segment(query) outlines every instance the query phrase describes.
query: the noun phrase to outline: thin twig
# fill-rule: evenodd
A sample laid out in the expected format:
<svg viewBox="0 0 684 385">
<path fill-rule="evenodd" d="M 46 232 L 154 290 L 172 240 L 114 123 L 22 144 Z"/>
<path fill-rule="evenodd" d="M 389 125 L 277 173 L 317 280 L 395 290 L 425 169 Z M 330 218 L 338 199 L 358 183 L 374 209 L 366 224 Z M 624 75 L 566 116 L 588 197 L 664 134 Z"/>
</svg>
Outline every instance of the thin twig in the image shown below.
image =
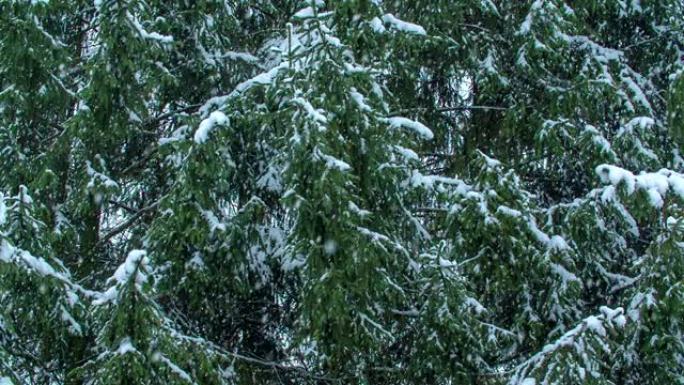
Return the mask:
<svg viewBox="0 0 684 385">
<path fill-rule="evenodd" d="M 102 246 L 104 244 L 112 238 L 127 229 L 137 221 L 141 216 L 147 212 L 154 210 L 159 205 L 160 201 L 157 201 L 150 205 L 141 209 L 131 216 L 125 221 L 119 225 L 115 227 L 106 234 L 101 237 L 96 244 L 96 247 Z"/>
</svg>

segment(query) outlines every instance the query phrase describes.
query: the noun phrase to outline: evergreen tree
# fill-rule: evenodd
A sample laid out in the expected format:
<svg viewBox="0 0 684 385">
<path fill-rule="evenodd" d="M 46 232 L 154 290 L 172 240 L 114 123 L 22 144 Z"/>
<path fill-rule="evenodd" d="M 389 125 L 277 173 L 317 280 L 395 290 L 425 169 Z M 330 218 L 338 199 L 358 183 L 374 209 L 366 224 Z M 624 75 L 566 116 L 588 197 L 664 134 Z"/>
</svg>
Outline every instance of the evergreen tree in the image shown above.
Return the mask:
<svg viewBox="0 0 684 385">
<path fill-rule="evenodd" d="M 0 384 L 279 384 L 283 383 L 396 384 L 641 384 L 684 383 L 684 290 L 684 161 L 681 156 L 684 89 L 682 1 L 556 0 L 503 1 L 493 0 L 280 0 L 172 1 L 150 0 L 0 0 Z"/>
</svg>

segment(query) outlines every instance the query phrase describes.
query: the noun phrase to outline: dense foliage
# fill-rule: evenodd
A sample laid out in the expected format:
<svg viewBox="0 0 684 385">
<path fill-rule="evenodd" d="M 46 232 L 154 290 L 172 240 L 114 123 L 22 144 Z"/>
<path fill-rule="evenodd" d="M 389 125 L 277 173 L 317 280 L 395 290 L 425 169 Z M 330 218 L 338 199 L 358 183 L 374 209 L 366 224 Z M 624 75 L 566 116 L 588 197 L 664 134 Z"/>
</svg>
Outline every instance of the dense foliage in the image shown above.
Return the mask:
<svg viewBox="0 0 684 385">
<path fill-rule="evenodd" d="M 679 0 L 277 0 L 0 0 L 0 384 L 521 384 L 684 384 L 684 109 L 684 4 Z"/>
</svg>

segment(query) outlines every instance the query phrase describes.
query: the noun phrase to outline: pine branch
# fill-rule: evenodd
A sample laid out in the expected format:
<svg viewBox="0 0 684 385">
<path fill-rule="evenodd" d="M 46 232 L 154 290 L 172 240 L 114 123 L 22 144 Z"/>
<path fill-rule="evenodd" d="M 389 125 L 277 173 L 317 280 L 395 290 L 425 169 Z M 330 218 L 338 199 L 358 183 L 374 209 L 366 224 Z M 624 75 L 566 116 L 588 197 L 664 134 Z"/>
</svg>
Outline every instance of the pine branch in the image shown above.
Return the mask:
<svg viewBox="0 0 684 385">
<path fill-rule="evenodd" d="M 401 115 L 413 112 L 419 112 L 423 111 L 432 112 L 438 112 L 440 113 L 445 112 L 460 111 L 481 110 L 504 111 L 509 109 L 506 107 L 495 106 L 477 105 L 473 105 L 469 106 L 443 107 L 439 108 L 427 107 L 417 107 L 399 110 L 390 113 L 390 116 L 394 116 Z"/>
</svg>

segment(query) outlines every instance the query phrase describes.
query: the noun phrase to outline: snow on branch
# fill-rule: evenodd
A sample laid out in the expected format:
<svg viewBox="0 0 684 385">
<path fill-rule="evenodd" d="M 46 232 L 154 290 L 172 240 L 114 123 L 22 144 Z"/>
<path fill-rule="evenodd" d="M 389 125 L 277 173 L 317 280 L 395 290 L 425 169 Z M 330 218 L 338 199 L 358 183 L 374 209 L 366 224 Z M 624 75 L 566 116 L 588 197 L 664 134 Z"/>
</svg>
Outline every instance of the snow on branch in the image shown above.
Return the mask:
<svg viewBox="0 0 684 385">
<path fill-rule="evenodd" d="M 342 160 L 326 154 L 322 152 L 317 148 L 315 150 L 315 156 L 322 161 L 325 162 L 327 169 L 336 169 L 340 171 L 349 171 L 352 167 L 346 162 Z"/>
<path fill-rule="evenodd" d="M 173 42 L 173 37 L 169 35 L 163 35 L 156 32 L 148 32 L 142 25 L 138 19 L 129 12 L 127 12 L 127 17 L 133 26 L 142 38 L 152 40 L 165 44 L 169 44 Z"/>
<path fill-rule="evenodd" d="M 289 62 L 285 61 L 268 70 L 238 84 L 233 91 L 226 95 L 212 97 L 199 108 L 200 116 L 208 116 L 213 108 L 214 109 L 223 107 L 229 100 L 239 96 L 251 89 L 260 85 L 268 85 L 272 83 L 280 71 L 289 67 Z"/>
<path fill-rule="evenodd" d="M 623 186 L 625 192 L 630 196 L 639 190 L 647 194 L 649 203 L 655 208 L 659 208 L 663 206 L 666 195 L 671 191 L 684 200 L 684 175 L 667 169 L 662 169 L 656 172 L 643 172 L 638 175 L 617 166 L 602 164 L 597 167 L 595 171 L 600 177 L 602 182 L 616 188 Z M 604 200 L 613 198 L 604 194 Z M 614 189 L 608 191 L 614 192 Z"/>
<path fill-rule="evenodd" d="M 126 260 L 118 267 L 113 276 L 109 278 L 107 282 L 112 286 L 103 293 L 102 292 L 92 304 L 96 306 L 103 305 L 112 302 L 116 302 L 121 289 L 131 282 L 137 290 L 141 290 L 143 284 L 148 280 L 148 269 L 149 259 L 145 250 L 133 250 L 128 253 Z"/>
<path fill-rule="evenodd" d="M 229 121 L 225 114 L 220 111 L 213 111 L 209 116 L 201 122 L 197 130 L 194 135 L 194 141 L 199 144 L 201 144 L 207 141 L 210 131 L 216 126 L 227 125 Z"/>
<path fill-rule="evenodd" d="M 592 315 L 582 320 L 579 324 L 556 340 L 544 346 L 542 350 L 536 353 L 517 367 L 508 384 L 513 385 L 532 385 L 537 383 L 533 378 L 534 374 L 548 379 L 556 367 L 552 361 L 558 359 L 558 355 L 574 352 L 577 356 L 582 357 L 582 363 L 576 368 L 576 372 L 582 380 L 588 374 L 595 377 L 599 375 L 591 371 L 593 367 L 590 357 L 596 354 L 596 350 L 592 347 L 590 337 L 599 342 L 599 346 L 603 350 L 608 349 L 603 341 L 608 335 L 607 328 L 612 329 L 616 327 L 623 328 L 626 323 L 626 319 L 623 308 L 612 309 L 606 306 L 600 306 L 600 315 Z"/>
<path fill-rule="evenodd" d="M 386 119 L 386 123 L 388 123 L 391 128 L 405 128 L 413 131 L 420 136 L 428 140 L 433 139 L 434 135 L 432 131 L 427 127 L 421 123 L 404 117 L 391 117 Z"/>
<path fill-rule="evenodd" d="M 426 31 L 422 26 L 401 20 L 397 18 L 392 14 L 388 13 L 383 16 L 382 19 L 383 22 L 390 25 L 390 28 L 399 31 L 411 34 L 422 35 L 427 35 Z"/>
</svg>

